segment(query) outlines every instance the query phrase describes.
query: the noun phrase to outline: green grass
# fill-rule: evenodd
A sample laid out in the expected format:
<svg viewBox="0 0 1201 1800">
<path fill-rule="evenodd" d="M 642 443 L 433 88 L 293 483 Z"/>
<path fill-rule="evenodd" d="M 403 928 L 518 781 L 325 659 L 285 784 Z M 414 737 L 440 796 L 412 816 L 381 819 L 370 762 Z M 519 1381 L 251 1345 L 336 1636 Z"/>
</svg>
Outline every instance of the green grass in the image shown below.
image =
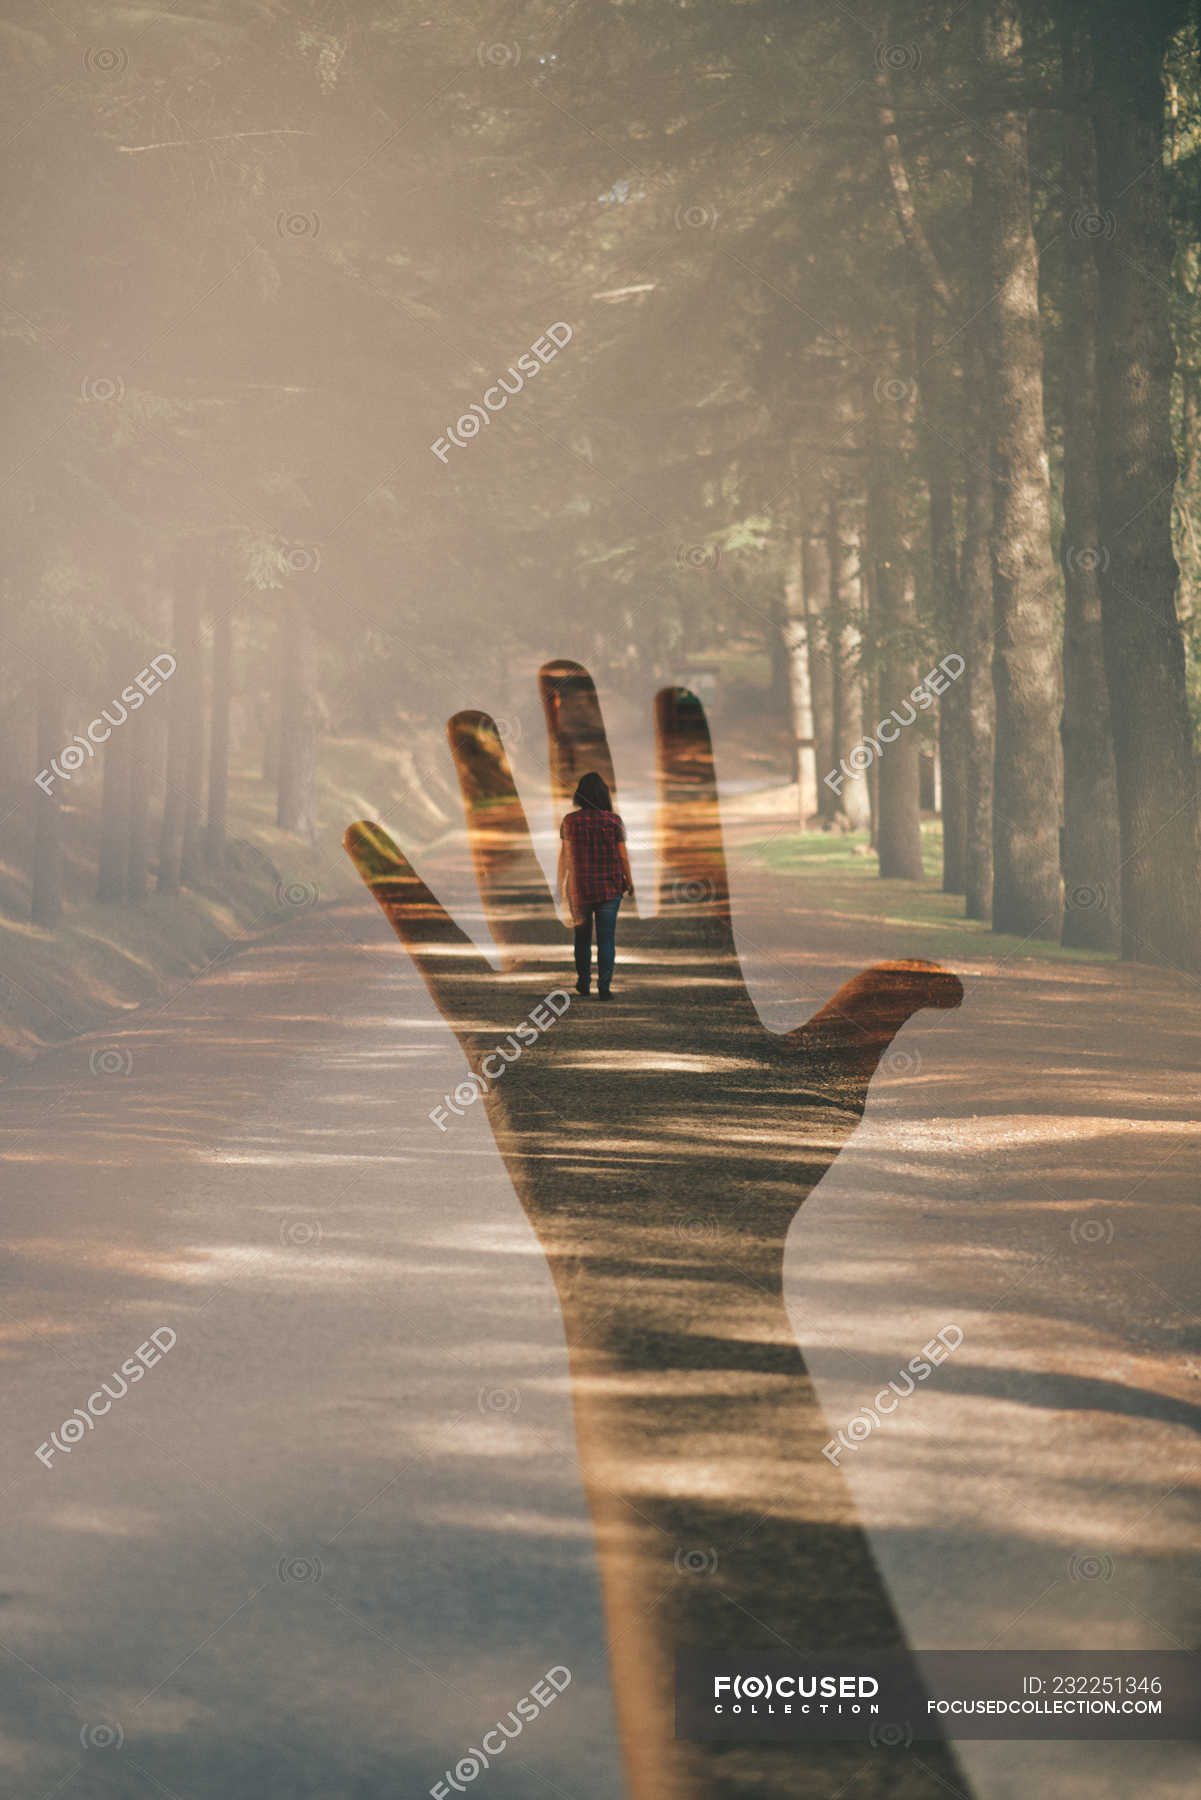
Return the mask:
<svg viewBox="0 0 1201 1800">
<path fill-rule="evenodd" d="M 745 847 L 743 852 L 768 870 L 814 886 L 804 903 L 818 904 L 845 916 L 887 923 L 897 934 L 896 956 L 943 960 L 957 956 L 1003 960 L 1051 960 L 1090 963 L 1115 961 L 1114 957 L 1092 951 L 1064 948 L 1055 942 L 994 933 L 988 924 L 963 917 L 963 897 L 941 892 L 941 823 L 929 820 L 921 826 L 924 879 L 921 883 L 880 879 L 866 831 L 846 835 L 789 830 Z"/>
</svg>

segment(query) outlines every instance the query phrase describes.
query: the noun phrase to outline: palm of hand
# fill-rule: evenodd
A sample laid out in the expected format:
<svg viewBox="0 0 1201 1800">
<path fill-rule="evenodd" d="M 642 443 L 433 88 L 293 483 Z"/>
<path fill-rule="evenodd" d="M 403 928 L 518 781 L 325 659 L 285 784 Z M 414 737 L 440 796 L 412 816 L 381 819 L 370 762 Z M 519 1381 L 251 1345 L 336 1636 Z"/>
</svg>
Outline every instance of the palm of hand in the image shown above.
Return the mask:
<svg viewBox="0 0 1201 1800">
<path fill-rule="evenodd" d="M 920 1008 L 958 1005 L 960 983 L 932 964 L 881 964 L 848 982 L 806 1027 L 783 1036 L 764 1029 L 745 986 L 733 940 L 710 741 L 700 704 L 679 689 L 658 697 L 660 911 L 652 918 L 620 919 L 620 1004 L 603 1012 L 575 996 L 564 1019 L 529 1045 L 528 1017 L 563 977 L 564 932 L 531 845 L 525 818 L 496 728 L 482 714 L 460 713 L 449 725 L 485 913 L 505 962 L 499 976 L 451 920 L 380 827 L 360 822 L 347 833 L 348 851 L 411 954 L 465 1052 L 519 1194 L 552 1264 L 594 1242 L 600 1208 L 612 1253 L 634 1262 L 669 1253 L 672 1233 L 692 1256 L 699 1241 L 696 1158 L 717 1157 L 723 1166 L 722 1191 L 703 1202 L 703 1224 L 720 1257 L 749 1261 L 756 1280 L 778 1282 L 758 1251 L 777 1261 L 794 1211 L 831 1163 L 863 1112 L 870 1076 L 904 1021 Z M 612 768 L 594 690 L 584 671 L 562 663 L 543 671 L 555 785 L 563 799 L 584 767 Z M 574 713 L 561 704 L 568 683 L 574 690 Z"/>
</svg>

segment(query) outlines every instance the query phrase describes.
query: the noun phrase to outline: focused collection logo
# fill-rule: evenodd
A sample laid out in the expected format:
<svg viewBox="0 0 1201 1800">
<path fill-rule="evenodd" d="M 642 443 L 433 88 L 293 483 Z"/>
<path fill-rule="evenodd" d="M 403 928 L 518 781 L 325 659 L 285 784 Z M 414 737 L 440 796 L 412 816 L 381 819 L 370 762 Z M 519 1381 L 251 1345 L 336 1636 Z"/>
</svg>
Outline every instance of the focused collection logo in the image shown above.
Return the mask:
<svg viewBox="0 0 1201 1800">
<path fill-rule="evenodd" d="M 449 1113 L 462 1117 L 466 1108 L 487 1092 L 521 1056 L 570 1007 L 570 995 L 561 988 L 551 991 L 527 1016 L 503 1042 L 497 1045 L 480 1060 L 478 1071 L 471 1071 L 466 1080 L 457 1084 L 452 1094 L 444 1095 L 442 1103 L 431 1110 L 427 1116 L 444 1132 L 448 1129 Z"/>
</svg>

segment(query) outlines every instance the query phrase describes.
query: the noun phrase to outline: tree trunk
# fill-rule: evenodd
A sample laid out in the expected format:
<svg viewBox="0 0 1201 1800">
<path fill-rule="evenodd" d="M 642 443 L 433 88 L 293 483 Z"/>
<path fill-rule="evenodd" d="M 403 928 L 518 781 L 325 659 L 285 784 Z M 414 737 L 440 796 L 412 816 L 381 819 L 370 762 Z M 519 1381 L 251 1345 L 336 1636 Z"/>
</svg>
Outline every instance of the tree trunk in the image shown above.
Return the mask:
<svg viewBox="0 0 1201 1800">
<path fill-rule="evenodd" d="M 902 512 L 899 401 L 885 398 L 876 401 L 869 462 L 869 538 L 873 571 L 872 587 L 876 645 L 879 661 L 876 687 L 879 710 L 869 723 L 869 734 L 880 746 L 873 765 L 876 782 L 876 840 L 880 877 L 920 881 L 922 874 L 920 814 L 920 738 L 917 730 L 918 708 L 910 696 L 918 681 L 915 653 L 917 624 L 913 577 Z"/>
<path fill-rule="evenodd" d="M 1020 936 L 1059 939 L 1062 910 L 1059 832 L 1059 683 L 1055 621 L 1058 580 L 1051 547 L 1049 473 L 1043 410 L 1043 363 L 1038 296 L 1038 256 L 1032 224 L 1026 116 L 1021 104 L 1022 48 L 1019 0 L 977 0 L 978 52 L 985 75 L 985 127 L 977 141 L 973 206 L 980 238 L 982 279 L 990 300 L 980 317 L 980 335 L 985 355 L 994 493 L 992 548 L 996 638 L 993 662 L 996 697 L 993 930 Z"/>
<path fill-rule="evenodd" d="M 869 848 L 878 855 L 880 828 L 879 756 L 875 756 L 867 768 L 865 777 L 867 789 Z M 864 672 L 861 676 L 865 721 L 873 721 L 879 718 L 879 682 L 877 674 Z M 869 728 L 865 724 L 865 734 Z"/>
<path fill-rule="evenodd" d="M 148 719 L 146 705 L 131 714 L 124 728 L 128 743 L 129 771 L 127 854 L 125 878 L 125 891 L 129 902 L 138 903 L 145 899 L 148 886 L 149 826 L 152 778 L 152 762 L 158 727 L 152 709 Z M 134 609 L 143 625 L 151 608 L 149 593 L 143 592 L 138 595 Z M 157 653 L 157 643 L 149 646 L 149 654 Z M 151 572 L 147 568 L 144 578 L 149 581 Z M 149 636 L 142 641 L 144 649 Z"/>
<path fill-rule="evenodd" d="M 315 799 L 317 702 L 315 660 L 312 629 L 302 605 L 291 599 L 286 604 L 281 625 L 280 757 L 277 796 L 277 824 L 312 843 L 316 835 Z"/>
<path fill-rule="evenodd" d="M 279 779 L 280 751 L 280 712 L 278 686 L 265 673 L 261 712 L 263 733 L 261 751 L 261 775 L 264 782 L 276 787 Z"/>
<path fill-rule="evenodd" d="M 928 494 L 932 598 L 936 628 L 944 654 L 957 652 L 959 625 L 954 516 L 954 468 L 949 436 L 951 410 L 948 400 L 953 377 L 945 352 L 947 339 L 936 345 L 930 312 L 935 309 L 944 320 L 953 320 L 959 308 L 921 223 L 899 137 L 886 60 L 878 60 L 874 78 L 882 154 L 901 235 L 921 275 L 924 291 L 917 312 L 921 436 Z M 963 689 L 953 682 L 940 697 L 934 764 L 935 809 L 941 812 L 943 831 L 943 892 L 964 893 L 966 816 L 962 778 L 966 727 Z M 887 10 L 881 18 L 881 43 L 892 37 Z"/>
<path fill-rule="evenodd" d="M 867 799 L 869 849 L 874 853 L 878 847 L 879 813 L 878 775 L 879 769 L 878 744 L 868 745 L 866 741 L 879 717 L 879 676 L 876 646 L 882 636 L 877 611 L 874 561 L 870 551 L 870 481 L 869 492 L 865 495 L 864 527 L 859 540 L 859 611 L 866 630 L 870 654 L 860 638 L 858 659 L 858 686 L 862 711 L 864 741 L 860 750 L 869 757 L 864 777 Z"/>
<path fill-rule="evenodd" d="M 993 583 L 990 547 L 993 485 L 989 462 L 982 359 L 974 347 L 968 365 L 972 399 L 967 416 L 969 449 L 965 462 L 963 549 L 960 564 L 961 604 L 961 642 L 957 649 L 967 665 L 959 681 L 964 691 L 964 760 L 960 780 L 964 791 L 965 916 L 984 921 L 990 920 L 993 894 L 993 793 L 995 722 L 995 692 L 993 672 Z"/>
<path fill-rule="evenodd" d="M 34 828 L 31 877 L 31 918 L 35 926 L 53 930 L 60 920 L 62 903 L 62 819 L 58 780 L 51 776 L 48 792 L 39 787 L 34 797 Z M 58 683 L 51 672 L 43 668 L 38 673 L 36 707 L 37 770 L 44 771 L 64 747 L 61 699 Z"/>
<path fill-rule="evenodd" d="M 860 667 L 861 658 L 862 576 L 859 531 L 845 518 L 845 508 L 838 499 L 831 500 L 829 519 L 830 609 L 833 682 L 833 721 L 838 783 L 836 809 L 851 830 L 867 829 L 870 824 L 870 803 L 865 772 L 871 759 L 863 744 L 863 688 Z"/>
<path fill-rule="evenodd" d="M 798 789 L 798 818 L 800 827 L 803 831 L 818 808 L 818 778 L 810 667 L 810 647 L 804 583 L 804 555 L 799 541 L 794 549 L 785 586 L 786 628 L 795 767 Z"/>
<path fill-rule="evenodd" d="M 194 671 L 187 664 L 194 660 L 195 607 L 185 587 L 179 585 L 172 596 L 170 638 L 171 652 L 177 659 L 178 669 L 162 698 L 165 717 L 166 765 L 158 856 L 157 891 L 169 894 L 178 893 L 181 879 L 181 856 L 185 801 L 184 787 L 188 722 L 187 685 Z"/>
<path fill-rule="evenodd" d="M 225 858 L 228 801 L 230 715 L 233 645 L 233 620 L 231 610 L 225 609 L 213 622 L 208 789 L 208 810 L 205 839 L 206 858 L 211 865 L 220 868 Z"/>
<path fill-rule="evenodd" d="M 931 597 L 940 656 L 951 653 L 964 654 L 960 641 L 962 629 L 954 512 L 954 452 L 951 439 L 953 373 L 945 340 L 936 342 L 928 323 L 919 326 L 919 420 L 928 502 Z M 951 683 L 939 698 L 936 768 L 939 778 L 942 825 L 942 892 L 957 894 L 966 892 L 966 792 L 964 773 L 967 752 L 966 697 L 961 681 Z"/>
<path fill-rule="evenodd" d="M 1062 942 L 1068 946 L 1110 951 L 1118 949 L 1120 856 L 1117 797 L 1108 687 L 1104 663 L 1099 575 L 1101 533 L 1097 454 L 1097 271 L 1089 222 L 1097 218 L 1095 149 L 1090 121 L 1081 109 L 1092 87 L 1092 72 L 1085 34 L 1065 20 L 1062 33 L 1065 96 L 1064 181 L 1071 211 L 1066 239 L 1067 273 L 1063 303 L 1063 537 L 1061 552 L 1065 588 L 1063 717 L 1064 815 L 1062 862 L 1066 901 Z"/>
<path fill-rule="evenodd" d="M 130 773 L 130 747 L 127 735 L 131 716 L 119 700 L 115 706 L 108 702 L 106 726 L 111 733 L 98 752 L 103 757 L 102 774 L 101 825 L 96 898 L 103 903 L 125 899 L 128 858 Z M 108 662 L 109 677 L 114 696 L 120 693 L 127 667 L 126 658 L 115 653 Z M 127 717 L 121 720 L 121 711 L 127 712 Z"/>
<path fill-rule="evenodd" d="M 1201 463 L 1201 370 L 1187 365 L 1182 372 L 1182 401 L 1180 482 L 1186 491 L 1191 491 L 1196 483 Z"/>
<path fill-rule="evenodd" d="M 830 607 L 831 582 L 828 539 L 824 534 L 807 528 L 802 535 L 802 584 L 806 614 L 811 698 L 816 742 L 817 809 L 824 824 L 829 824 L 837 810 L 837 797 L 824 777 L 837 768 L 834 731 L 834 685 Z"/>
<path fill-rule="evenodd" d="M 1095 119 L 1100 217 L 1105 228 L 1097 243 L 1099 283 L 1099 465 L 1101 512 L 1105 534 L 1099 564 L 1105 660 L 1111 693 L 1121 840 L 1121 950 L 1127 959 L 1197 969 L 1201 964 L 1201 906 L 1197 782 L 1185 681 L 1185 660 L 1175 601 L 1178 572 L 1171 537 L 1171 510 L 1176 468 L 1169 411 L 1175 354 L 1171 325 L 1173 240 L 1165 214 L 1162 156 L 1163 113 L 1162 60 L 1168 33 L 1183 13 L 1160 0 L 1151 0 L 1134 11 L 1113 3 L 1100 9 L 1094 26 Z"/>
<path fill-rule="evenodd" d="M 148 733 L 138 719 L 132 727 L 133 737 L 130 749 L 128 824 L 126 876 L 126 898 L 134 904 L 145 899 L 148 889 L 150 774 L 146 759 Z"/>
<path fill-rule="evenodd" d="M 184 730 L 184 809 L 181 854 L 181 879 L 185 884 L 195 886 L 202 882 L 204 871 L 205 813 L 204 806 L 205 770 L 206 672 L 207 653 L 204 637 L 204 595 L 198 592 L 191 611 L 189 642 L 187 646 L 190 665 L 184 676 L 185 725 Z"/>
<path fill-rule="evenodd" d="M 792 740 L 791 722 L 792 714 L 791 679 L 790 622 L 786 594 L 773 592 L 770 599 L 769 656 L 769 709 L 770 729 L 773 740 L 786 723 L 789 731 L 789 759 L 794 777 L 796 747 Z"/>
</svg>

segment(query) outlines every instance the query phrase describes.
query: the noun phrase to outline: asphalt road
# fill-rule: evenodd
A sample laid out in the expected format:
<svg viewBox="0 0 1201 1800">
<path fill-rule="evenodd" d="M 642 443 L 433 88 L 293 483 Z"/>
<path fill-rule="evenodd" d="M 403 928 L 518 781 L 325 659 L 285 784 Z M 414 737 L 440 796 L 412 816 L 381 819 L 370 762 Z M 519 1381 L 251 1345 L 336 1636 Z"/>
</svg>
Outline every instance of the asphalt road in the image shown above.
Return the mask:
<svg viewBox="0 0 1201 1800">
<path fill-rule="evenodd" d="M 477 1106 L 442 1134 L 427 1115 L 463 1072 L 462 1056 L 368 896 L 312 913 L 118 1028 L 47 1054 L 0 1089 L 7 1231 L 0 1316 L 5 1352 L 0 1770 L 18 1800 L 423 1796 L 553 1666 L 571 1671 L 566 1689 L 469 1789 L 501 1799 L 607 1800 L 622 1793 L 591 1534 L 576 1461 L 560 1315 L 550 1279 Z M 923 1646 L 1170 1648 L 1196 1644 L 1198 1610 L 1195 1103 L 1199 1043 L 1195 987 L 1166 974 L 980 962 L 958 1014 L 914 1020 L 875 1088 L 864 1124 L 792 1229 L 787 1269 L 791 1315 L 833 1432 L 943 1325 L 959 1325 L 963 1347 L 843 1464 L 910 1641 Z M 794 1025 L 863 964 L 891 954 L 888 928 L 825 915 L 740 861 L 733 832 L 735 918 L 752 993 L 769 1024 Z M 975 1744 L 959 1753 L 980 1800 L 1192 1794 L 1200 1771 L 1192 1747 Z M 163 1328 L 178 1341 L 66 1449 L 37 1454 L 114 1371 Z M 429 867 L 452 904 L 468 893 L 464 847 L 452 842 Z"/>
</svg>

